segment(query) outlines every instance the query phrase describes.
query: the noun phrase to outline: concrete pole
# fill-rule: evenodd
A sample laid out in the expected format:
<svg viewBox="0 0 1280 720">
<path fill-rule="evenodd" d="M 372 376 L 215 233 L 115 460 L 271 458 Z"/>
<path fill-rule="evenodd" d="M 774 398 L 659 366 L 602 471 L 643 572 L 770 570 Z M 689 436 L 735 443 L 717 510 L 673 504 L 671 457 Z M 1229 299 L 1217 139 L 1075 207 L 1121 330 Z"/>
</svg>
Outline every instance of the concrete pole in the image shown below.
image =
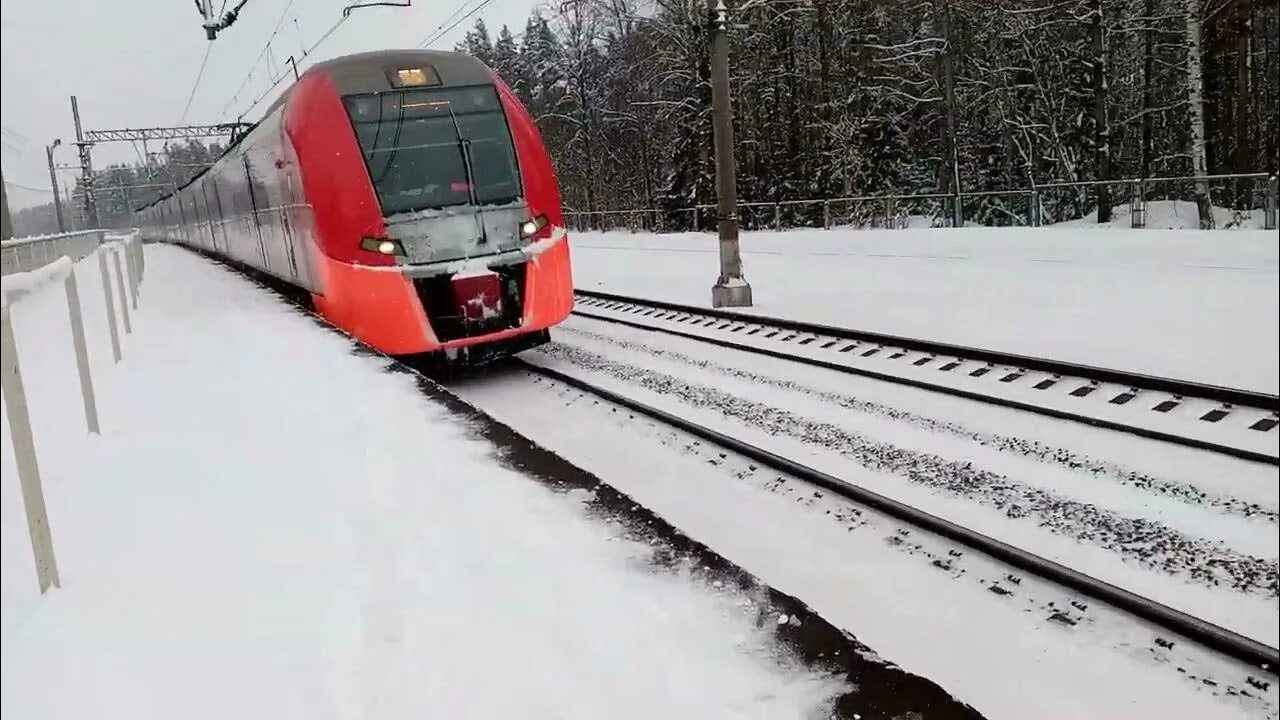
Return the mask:
<svg viewBox="0 0 1280 720">
<path fill-rule="evenodd" d="M 752 305 L 752 289 L 743 276 L 738 227 L 732 106 L 731 108 L 727 26 L 727 9 L 723 0 L 708 0 L 708 8 L 712 14 L 712 34 L 711 71 L 713 122 L 716 167 L 718 227 L 720 259 L 720 275 L 712 290 L 712 307 L 747 307 Z"/>
<path fill-rule="evenodd" d="M 2 171 L 0 171 L 0 240 L 8 240 L 12 238 L 12 231 L 11 218 L 7 201 L 7 191 L 3 179 Z"/>
<path fill-rule="evenodd" d="M 73 95 L 71 101 L 73 117 L 82 172 L 82 183 L 84 187 L 84 215 L 87 228 L 97 228 L 99 224 L 94 187 L 94 181 L 90 153 L 92 143 L 85 142 L 78 107 L 77 97 Z"/>
<path fill-rule="evenodd" d="M 66 233 L 66 228 L 61 201 L 60 192 L 58 186 L 53 153 L 54 149 L 60 145 L 61 139 L 55 139 L 53 143 L 46 147 L 47 158 L 52 192 L 57 223 L 59 233 Z"/>
</svg>

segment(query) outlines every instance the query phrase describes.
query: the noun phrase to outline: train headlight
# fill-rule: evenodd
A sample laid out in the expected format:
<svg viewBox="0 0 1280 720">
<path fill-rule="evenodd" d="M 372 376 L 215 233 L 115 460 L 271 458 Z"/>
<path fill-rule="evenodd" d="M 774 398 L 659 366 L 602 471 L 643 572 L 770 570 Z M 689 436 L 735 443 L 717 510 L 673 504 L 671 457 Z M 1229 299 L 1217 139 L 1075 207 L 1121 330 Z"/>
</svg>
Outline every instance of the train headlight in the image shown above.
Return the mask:
<svg viewBox="0 0 1280 720">
<path fill-rule="evenodd" d="M 441 84 L 441 80 L 434 67 L 427 65 L 422 67 L 402 68 L 395 69 L 388 72 L 388 77 L 393 87 L 398 88 L 437 86 Z"/>
<path fill-rule="evenodd" d="M 402 246 L 397 240 L 385 238 L 367 237 L 363 237 L 360 245 L 361 249 L 382 255 L 398 255 L 402 256 L 405 254 Z"/>
<path fill-rule="evenodd" d="M 520 225 L 520 235 L 522 239 L 528 239 L 532 237 L 547 226 L 548 220 L 545 215 L 540 215 L 532 219 L 524 222 Z"/>
</svg>

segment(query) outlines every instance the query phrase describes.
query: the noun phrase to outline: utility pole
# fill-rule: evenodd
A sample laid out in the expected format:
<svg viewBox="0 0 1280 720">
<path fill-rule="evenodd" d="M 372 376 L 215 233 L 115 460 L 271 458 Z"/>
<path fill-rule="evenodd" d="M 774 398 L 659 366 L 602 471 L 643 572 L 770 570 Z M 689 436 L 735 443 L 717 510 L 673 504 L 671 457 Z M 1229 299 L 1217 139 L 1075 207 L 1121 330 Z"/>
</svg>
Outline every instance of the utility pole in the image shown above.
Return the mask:
<svg viewBox="0 0 1280 720">
<path fill-rule="evenodd" d="M 97 228 L 99 224 L 93 182 L 93 175 L 90 152 L 93 143 L 85 141 L 78 109 L 77 96 L 71 95 L 71 102 L 82 173 L 82 181 L 84 188 L 84 217 L 88 228 Z"/>
<path fill-rule="evenodd" d="M 0 214 L 0 240 L 8 240 L 12 238 L 12 229 L 11 220 L 7 198 L 7 193 L 6 186 L 3 181 L 3 177 L 2 170 L 0 170 Z"/>
<path fill-rule="evenodd" d="M 752 289 L 743 276 L 738 227 L 733 125 L 730 91 L 727 22 L 727 9 L 723 0 L 708 0 L 708 9 L 712 17 L 711 77 L 714 143 L 716 164 L 718 232 L 719 238 L 720 274 L 712 290 L 712 307 L 748 307 L 752 305 Z"/>
<path fill-rule="evenodd" d="M 58 186 L 53 153 L 54 149 L 61 144 L 60 138 L 55 138 L 52 144 L 46 147 L 47 158 L 52 192 L 57 223 L 59 233 L 65 233 L 66 229 L 61 200 L 60 191 Z"/>
</svg>

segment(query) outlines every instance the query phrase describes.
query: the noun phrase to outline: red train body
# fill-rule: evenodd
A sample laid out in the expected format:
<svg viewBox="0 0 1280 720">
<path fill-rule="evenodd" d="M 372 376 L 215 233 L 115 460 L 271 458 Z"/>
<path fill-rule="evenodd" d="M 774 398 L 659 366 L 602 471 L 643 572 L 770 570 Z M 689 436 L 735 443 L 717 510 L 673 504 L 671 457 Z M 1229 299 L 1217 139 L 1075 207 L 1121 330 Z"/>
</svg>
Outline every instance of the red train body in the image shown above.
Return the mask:
<svg viewBox="0 0 1280 720">
<path fill-rule="evenodd" d="M 531 116 L 503 82 L 477 59 L 456 53 L 417 50 L 364 53 L 315 64 L 208 169 L 172 193 L 137 211 L 145 237 L 191 245 L 245 264 L 310 292 L 317 310 L 332 323 L 376 349 L 394 355 L 440 352 L 476 359 L 532 347 L 548 339 L 548 330 L 568 316 L 573 304 L 570 251 L 552 164 Z"/>
</svg>

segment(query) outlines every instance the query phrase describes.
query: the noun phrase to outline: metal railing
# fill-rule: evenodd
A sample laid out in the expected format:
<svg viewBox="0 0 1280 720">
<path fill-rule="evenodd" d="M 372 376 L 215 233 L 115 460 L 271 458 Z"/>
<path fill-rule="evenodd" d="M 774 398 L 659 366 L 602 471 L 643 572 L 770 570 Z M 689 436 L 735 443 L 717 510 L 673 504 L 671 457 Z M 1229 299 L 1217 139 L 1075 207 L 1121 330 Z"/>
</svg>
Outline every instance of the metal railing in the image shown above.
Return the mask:
<svg viewBox="0 0 1280 720">
<path fill-rule="evenodd" d="M 1147 226 L 1147 203 L 1159 200 L 1192 200 L 1196 183 L 1210 184 L 1210 205 L 1231 210 L 1234 223 L 1261 211 L 1263 229 L 1277 229 L 1277 176 L 1264 173 L 1238 173 L 1198 176 L 1050 182 L 1023 188 L 940 193 L 889 194 L 810 199 L 739 202 L 739 220 L 744 230 L 807 227 L 865 226 L 887 228 L 904 228 L 910 216 L 927 217 L 934 227 L 954 227 L 967 221 L 979 225 L 1006 225 L 1034 227 L 1081 219 L 1096 210 L 1100 187 L 1108 187 L 1111 208 L 1126 202 L 1130 227 L 1140 228 Z M 622 229 L 667 232 L 711 229 L 715 221 L 715 204 L 700 204 L 686 207 L 584 211 L 568 210 L 564 216 L 575 230 Z"/>
<path fill-rule="evenodd" d="M 107 230 L 95 229 L 56 234 L 36 236 L 10 240 L 0 243 L 0 274 L 6 275 L 17 272 L 28 272 L 44 266 L 66 255 L 74 263 L 87 256 L 103 243 Z"/>
<path fill-rule="evenodd" d="M 126 334 L 132 333 L 130 310 L 137 311 L 140 285 L 145 264 L 140 234 L 136 231 L 91 230 L 7 241 L 2 244 L 5 284 L 0 304 L 0 379 L 34 558 L 38 585 L 41 593 L 61 586 L 41 481 L 37 454 L 20 364 L 21 354 L 14 330 L 13 314 L 22 310 L 21 300 L 46 285 L 61 280 L 65 291 L 72 351 L 75 357 L 87 431 L 95 435 L 101 432 L 92 377 L 76 270 L 77 263 L 97 251 L 97 262 L 102 284 L 107 324 L 115 363 L 121 361 L 121 339 L 117 324 L 118 317 Z M 32 273 L 30 281 L 19 277 L 18 273 Z M 57 336 L 40 334 L 41 343 Z"/>
</svg>

